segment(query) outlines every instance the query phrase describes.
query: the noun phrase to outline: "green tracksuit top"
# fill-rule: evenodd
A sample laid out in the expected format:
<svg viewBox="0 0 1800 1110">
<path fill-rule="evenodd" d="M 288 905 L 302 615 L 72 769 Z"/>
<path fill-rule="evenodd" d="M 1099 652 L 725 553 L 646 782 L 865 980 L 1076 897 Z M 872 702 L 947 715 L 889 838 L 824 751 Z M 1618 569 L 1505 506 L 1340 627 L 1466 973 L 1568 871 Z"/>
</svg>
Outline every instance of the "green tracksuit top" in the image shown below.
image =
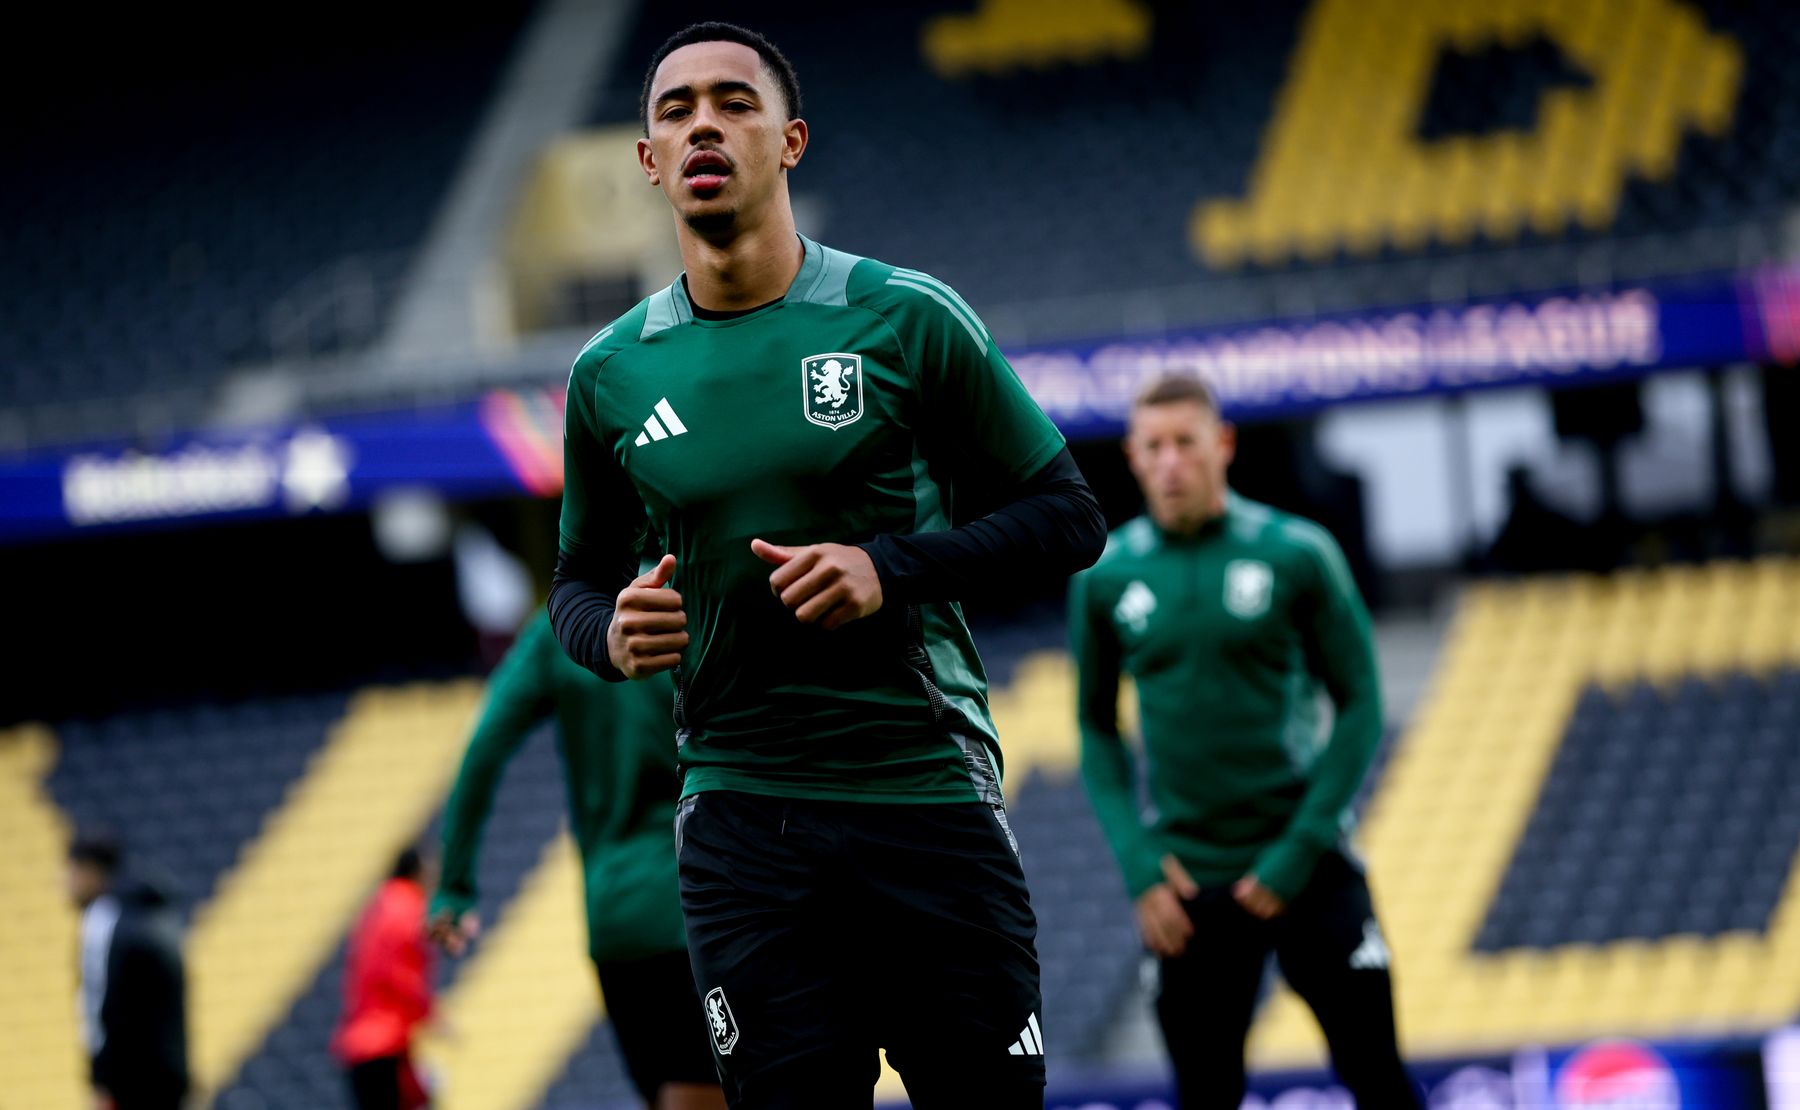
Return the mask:
<svg viewBox="0 0 1800 1110">
<path fill-rule="evenodd" d="M 1383 723 L 1380 687 L 1368 614 L 1337 545 L 1319 525 L 1230 494 L 1225 513 L 1190 536 L 1169 535 L 1143 516 L 1114 531 L 1098 564 L 1075 579 L 1071 591 L 1071 643 L 1078 670 L 1078 709 L 1084 782 L 1133 898 L 1161 880 L 1160 858 L 1171 852 L 1202 885 L 1226 884 L 1252 873 L 1272 891 L 1290 902 L 1305 886 L 1320 855 L 1343 841 L 1350 829 L 1350 805 L 1379 744 Z M 1118 728 L 1117 699 L 1122 671 L 1136 682 L 1153 815 L 1146 824 L 1138 804 L 1133 756 Z M 1317 694 L 1321 686 L 1335 707 L 1332 726 L 1322 744 Z"/>
<path fill-rule="evenodd" d="M 682 594 L 691 639 L 676 677 L 683 795 L 725 788 L 768 795 L 870 802 L 948 803 L 998 799 L 999 754 L 984 671 L 958 605 L 949 602 L 895 603 L 832 632 L 798 622 L 770 591 L 771 567 L 752 554 L 752 537 L 780 545 L 863 542 L 882 534 L 906 534 L 951 528 L 951 497 L 959 477 L 1021 482 L 1049 464 L 1065 446 L 1061 435 L 1033 401 L 978 318 L 950 288 L 932 277 L 802 241 L 804 261 L 782 301 L 723 320 L 696 317 L 680 279 L 596 334 L 573 365 L 567 393 L 561 546 L 566 553 L 608 566 L 630 559 L 646 518 L 679 561 L 671 586 Z"/>
<path fill-rule="evenodd" d="M 541 611 L 529 621 L 490 678 L 486 700 L 449 797 L 443 818 L 441 879 L 431 910 L 460 914 L 477 904 L 476 865 L 482 835 L 505 764 L 539 725 L 554 716 L 572 829 L 583 865 L 590 952 L 596 961 L 628 960 L 686 948 L 679 901 L 673 826 L 677 792 L 671 684 L 666 676 L 625 684 L 607 683 L 570 660 L 554 636 L 547 616 Z"/>
</svg>

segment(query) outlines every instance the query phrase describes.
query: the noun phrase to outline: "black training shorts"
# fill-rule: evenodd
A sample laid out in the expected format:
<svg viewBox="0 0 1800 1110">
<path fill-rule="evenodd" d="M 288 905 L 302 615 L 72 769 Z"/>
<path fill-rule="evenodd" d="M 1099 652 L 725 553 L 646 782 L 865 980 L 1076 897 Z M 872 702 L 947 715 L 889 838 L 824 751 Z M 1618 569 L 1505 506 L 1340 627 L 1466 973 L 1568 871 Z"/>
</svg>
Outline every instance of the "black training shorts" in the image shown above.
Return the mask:
<svg viewBox="0 0 1800 1110">
<path fill-rule="evenodd" d="M 1044 1064 L 1035 919 L 1004 808 L 983 803 L 905 804 L 826 802 L 713 790 L 683 801 L 676 820 L 681 893 L 695 975 L 728 1098 L 736 1108 L 867 1108 L 884 1047 L 917 1109 L 1042 1106 Z"/>
</svg>

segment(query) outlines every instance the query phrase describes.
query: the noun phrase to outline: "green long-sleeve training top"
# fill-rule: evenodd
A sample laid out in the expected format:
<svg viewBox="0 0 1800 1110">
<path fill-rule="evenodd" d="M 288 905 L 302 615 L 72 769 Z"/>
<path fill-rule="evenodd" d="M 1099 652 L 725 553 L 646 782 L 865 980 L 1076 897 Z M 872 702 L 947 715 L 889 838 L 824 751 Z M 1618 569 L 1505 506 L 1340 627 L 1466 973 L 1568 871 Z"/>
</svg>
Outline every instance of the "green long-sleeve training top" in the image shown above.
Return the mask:
<svg viewBox="0 0 1800 1110">
<path fill-rule="evenodd" d="M 1071 585 L 1070 635 L 1077 668 L 1083 779 L 1133 898 L 1161 880 L 1160 858 L 1171 852 L 1201 885 L 1226 884 L 1248 874 L 1288 901 L 1305 886 L 1319 857 L 1348 836 L 1351 803 L 1377 749 L 1383 726 L 1381 694 L 1368 614 L 1335 541 L 1318 525 L 1231 494 L 1224 514 L 1188 537 L 1166 533 L 1143 516 L 1114 531 L 1100 561 Z M 1153 816 L 1146 822 L 1138 806 L 1134 756 L 1118 726 L 1117 704 L 1121 672 L 1136 681 Z M 1323 738 L 1318 693 L 1321 686 L 1334 705 L 1333 725 Z"/>
<path fill-rule="evenodd" d="M 667 674 L 636 682 L 609 684 L 567 658 L 542 610 L 527 624 L 490 679 L 486 700 L 449 797 L 444 816 L 442 874 L 431 912 L 462 913 L 477 904 L 476 867 L 481 838 L 505 764 L 537 727 L 554 715 L 572 829 L 583 865 L 590 952 L 595 961 L 630 960 L 686 947 L 678 893 L 673 825 L 678 788 L 672 707 L 673 685 Z"/>
</svg>

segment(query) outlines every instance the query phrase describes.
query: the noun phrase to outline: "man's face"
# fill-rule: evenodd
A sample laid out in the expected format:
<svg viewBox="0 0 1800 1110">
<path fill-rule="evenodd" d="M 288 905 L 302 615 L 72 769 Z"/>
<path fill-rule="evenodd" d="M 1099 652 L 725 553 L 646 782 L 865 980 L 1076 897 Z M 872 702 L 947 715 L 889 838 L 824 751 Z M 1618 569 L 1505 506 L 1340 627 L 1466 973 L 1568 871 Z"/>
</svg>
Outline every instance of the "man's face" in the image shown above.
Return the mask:
<svg viewBox="0 0 1800 1110">
<path fill-rule="evenodd" d="M 666 56 L 653 75 L 648 110 L 648 137 L 638 143 L 639 162 L 650 181 L 661 189 L 680 218 L 699 234 L 727 234 L 756 223 L 783 185 L 782 172 L 798 164 L 806 143 L 806 124 L 789 118 L 780 88 L 753 48 L 732 42 L 701 42 L 679 48 Z"/>
<path fill-rule="evenodd" d="M 65 887 L 70 900 L 78 907 L 85 908 L 106 891 L 109 879 L 102 869 L 89 862 L 71 859 L 67 861 L 65 873 Z"/>
<path fill-rule="evenodd" d="M 1208 407 L 1196 401 L 1184 400 L 1136 407 L 1131 414 L 1125 446 L 1130 468 L 1143 492 L 1152 517 L 1165 529 L 1181 532 L 1194 528 L 1219 511 L 1226 488 L 1226 471 L 1235 451 L 1235 431 Z"/>
</svg>

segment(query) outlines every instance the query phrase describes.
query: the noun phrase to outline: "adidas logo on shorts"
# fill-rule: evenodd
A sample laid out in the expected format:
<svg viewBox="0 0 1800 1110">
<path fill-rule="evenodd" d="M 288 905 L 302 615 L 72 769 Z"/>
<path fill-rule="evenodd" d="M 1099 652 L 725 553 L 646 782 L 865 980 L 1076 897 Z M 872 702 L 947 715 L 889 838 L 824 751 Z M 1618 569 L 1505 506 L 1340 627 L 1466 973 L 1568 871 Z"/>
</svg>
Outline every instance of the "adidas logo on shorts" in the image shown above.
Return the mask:
<svg viewBox="0 0 1800 1110">
<path fill-rule="evenodd" d="M 1036 1016 L 1033 1012 L 1028 1016 L 1027 1027 L 1021 1031 L 1020 1038 L 1009 1047 L 1009 1055 L 1044 1056 L 1042 1036 Z"/>
</svg>

